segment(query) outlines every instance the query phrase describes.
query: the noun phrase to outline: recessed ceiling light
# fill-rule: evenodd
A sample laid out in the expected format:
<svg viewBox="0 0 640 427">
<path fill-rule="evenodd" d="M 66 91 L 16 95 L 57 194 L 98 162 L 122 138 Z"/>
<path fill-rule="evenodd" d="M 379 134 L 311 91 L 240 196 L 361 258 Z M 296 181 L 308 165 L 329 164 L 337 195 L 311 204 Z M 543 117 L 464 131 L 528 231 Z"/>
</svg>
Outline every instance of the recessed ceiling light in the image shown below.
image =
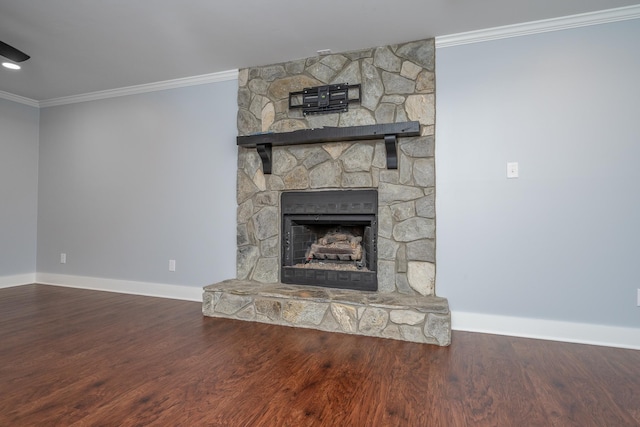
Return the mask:
<svg viewBox="0 0 640 427">
<path fill-rule="evenodd" d="M 2 65 L 6 68 L 13 70 L 17 70 L 21 69 L 20 65 L 14 63 L 8 62 L 3 62 Z"/>
</svg>

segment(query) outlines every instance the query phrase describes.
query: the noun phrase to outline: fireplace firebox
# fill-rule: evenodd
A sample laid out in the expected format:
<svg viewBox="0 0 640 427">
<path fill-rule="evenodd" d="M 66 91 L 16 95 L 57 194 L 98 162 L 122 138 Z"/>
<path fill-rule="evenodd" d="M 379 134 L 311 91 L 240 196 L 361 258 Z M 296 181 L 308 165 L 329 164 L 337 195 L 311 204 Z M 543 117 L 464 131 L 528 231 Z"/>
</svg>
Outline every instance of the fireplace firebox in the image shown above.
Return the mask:
<svg viewBox="0 0 640 427">
<path fill-rule="evenodd" d="M 372 291 L 377 291 L 377 190 L 345 190 L 343 191 L 327 191 L 283 192 L 281 198 L 282 224 L 282 254 L 281 281 L 284 283 Z"/>
</svg>

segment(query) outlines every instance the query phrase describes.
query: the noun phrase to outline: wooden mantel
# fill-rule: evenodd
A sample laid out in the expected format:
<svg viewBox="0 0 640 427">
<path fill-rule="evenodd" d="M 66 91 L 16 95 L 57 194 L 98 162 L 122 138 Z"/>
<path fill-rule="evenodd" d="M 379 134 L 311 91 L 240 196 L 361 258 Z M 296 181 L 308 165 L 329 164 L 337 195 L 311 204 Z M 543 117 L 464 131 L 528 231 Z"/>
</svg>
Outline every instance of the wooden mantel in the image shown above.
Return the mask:
<svg viewBox="0 0 640 427">
<path fill-rule="evenodd" d="M 397 169 L 397 136 L 420 136 L 420 124 L 416 121 L 395 123 L 344 127 L 328 127 L 316 129 L 307 129 L 283 133 L 263 133 L 237 137 L 237 145 L 248 148 L 256 148 L 262 160 L 263 166 L 263 173 L 270 174 L 272 162 L 272 146 L 298 145 L 316 143 L 339 142 L 358 141 L 363 140 L 384 139 L 386 148 L 388 169 Z"/>
</svg>

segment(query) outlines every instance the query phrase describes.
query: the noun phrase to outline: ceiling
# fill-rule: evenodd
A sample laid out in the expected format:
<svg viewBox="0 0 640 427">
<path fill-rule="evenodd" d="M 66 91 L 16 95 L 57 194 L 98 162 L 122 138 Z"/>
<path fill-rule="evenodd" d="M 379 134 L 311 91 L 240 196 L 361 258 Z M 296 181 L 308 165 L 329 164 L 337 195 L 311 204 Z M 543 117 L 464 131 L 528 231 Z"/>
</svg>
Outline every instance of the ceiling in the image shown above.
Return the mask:
<svg viewBox="0 0 640 427">
<path fill-rule="evenodd" d="M 320 49 L 330 49 L 334 52 L 346 51 L 577 14 L 639 4 L 640 0 L 320 0 L 164 0 L 144 1 L 118 0 L 0 0 L 0 39 L 32 56 L 18 72 L 0 67 L 0 91 L 38 101 L 207 74 L 258 65 L 263 65 L 312 56 Z"/>
</svg>

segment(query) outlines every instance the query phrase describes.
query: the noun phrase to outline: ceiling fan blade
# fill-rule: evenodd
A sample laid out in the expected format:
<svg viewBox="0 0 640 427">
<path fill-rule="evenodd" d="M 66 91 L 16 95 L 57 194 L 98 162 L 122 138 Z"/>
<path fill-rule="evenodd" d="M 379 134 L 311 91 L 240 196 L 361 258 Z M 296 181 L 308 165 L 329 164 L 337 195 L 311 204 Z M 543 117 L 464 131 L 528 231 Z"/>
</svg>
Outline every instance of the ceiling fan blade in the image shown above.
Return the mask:
<svg viewBox="0 0 640 427">
<path fill-rule="evenodd" d="M 0 42 L 0 56 L 3 56 L 15 62 L 22 62 L 30 58 L 30 56 L 15 48 L 1 41 Z"/>
</svg>

